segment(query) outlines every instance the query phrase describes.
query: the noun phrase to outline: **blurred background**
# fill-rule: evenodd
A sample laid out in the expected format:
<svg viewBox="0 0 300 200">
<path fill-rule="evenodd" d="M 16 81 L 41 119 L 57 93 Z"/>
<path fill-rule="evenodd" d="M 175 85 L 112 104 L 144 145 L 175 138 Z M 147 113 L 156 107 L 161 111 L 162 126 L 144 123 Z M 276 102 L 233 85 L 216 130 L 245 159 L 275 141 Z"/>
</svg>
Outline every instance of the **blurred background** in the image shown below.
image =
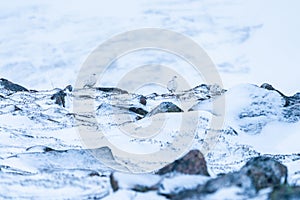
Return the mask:
<svg viewBox="0 0 300 200">
<path fill-rule="evenodd" d="M 217 66 L 223 81 L 225 88 L 241 83 L 261 84 L 267 82 L 284 93 L 291 95 L 300 90 L 299 78 L 300 22 L 298 17 L 300 6 L 300 2 L 296 0 L 283 1 L 279 0 L 184 0 L 153 1 L 139 0 L 116 1 L 118 0 L 104 1 L 91 0 L 83 1 L 40 1 L 34 0 L 22 1 L 0 1 L 0 77 L 5 78 L 32 89 L 52 89 L 56 87 L 64 87 L 75 82 L 79 69 L 89 54 L 93 50 L 104 41 L 117 34 L 139 28 L 150 27 L 163 28 L 173 30 L 188 36 L 202 46 Z M 175 70 L 184 73 L 188 67 L 181 64 L 178 58 L 174 58 L 161 54 L 153 55 L 146 52 L 134 55 L 130 55 L 113 64 L 110 76 L 112 81 L 127 66 L 134 66 L 151 62 L 174 66 Z M 108 79 L 103 84 L 107 86 L 115 84 Z M 203 80 L 194 80 L 194 85 L 200 85 Z"/>
</svg>

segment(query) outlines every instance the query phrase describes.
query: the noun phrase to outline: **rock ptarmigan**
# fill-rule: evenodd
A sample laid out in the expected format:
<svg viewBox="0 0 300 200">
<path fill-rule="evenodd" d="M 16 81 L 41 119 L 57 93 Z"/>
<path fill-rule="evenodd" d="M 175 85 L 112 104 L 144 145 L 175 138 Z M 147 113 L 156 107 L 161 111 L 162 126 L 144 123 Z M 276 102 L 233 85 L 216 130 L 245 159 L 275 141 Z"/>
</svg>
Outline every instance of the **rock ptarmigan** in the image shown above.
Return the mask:
<svg viewBox="0 0 300 200">
<path fill-rule="evenodd" d="M 178 85 L 176 81 L 177 76 L 173 76 L 172 80 L 169 81 L 167 85 L 167 89 L 172 93 L 174 93 L 176 90 Z"/>
<path fill-rule="evenodd" d="M 84 81 L 84 85 L 83 88 L 91 88 L 95 85 L 97 81 L 96 74 L 94 73 L 92 74 L 88 77 L 89 78 Z"/>
</svg>

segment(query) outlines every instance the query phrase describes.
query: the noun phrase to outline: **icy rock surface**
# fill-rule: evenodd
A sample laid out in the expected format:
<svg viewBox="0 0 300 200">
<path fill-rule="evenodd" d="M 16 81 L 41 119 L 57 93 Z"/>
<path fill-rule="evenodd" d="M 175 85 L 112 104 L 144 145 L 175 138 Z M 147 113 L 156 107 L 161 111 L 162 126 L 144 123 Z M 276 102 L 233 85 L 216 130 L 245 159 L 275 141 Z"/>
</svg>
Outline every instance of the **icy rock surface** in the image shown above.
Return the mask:
<svg viewBox="0 0 300 200">
<path fill-rule="evenodd" d="M 106 131 L 105 137 L 109 138 L 117 146 L 129 152 L 140 151 L 146 153 L 160 150 L 171 144 L 178 133 L 171 128 L 167 129 L 163 136 L 147 138 L 135 138 L 125 137 L 116 132 L 119 128 L 135 122 L 140 127 L 146 126 L 149 120 L 158 120 L 167 119 L 176 121 L 178 116 L 189 116 L 189 114 L 200 110 L 199 122 L 196 130 L 192 148 L 200 148 L 205 142 L 206 133 L 209 129 L 211 116 L 215 114 L 210 107 L 213 101 L 224 94 L 226 101 L 226 112 L 224 128 L 218 131 L 217 144 L 214 149 L 204 156 L 206 160 L 209 174 L 213 177 L 239 170 L 249 159 L 261 155 L 273 158 L 287 166 L 288 170 L 288 183 L 300 186 L 300 150 L 297 140 L 300 128 L 299 115 L 300 98 L 298 93 L 290 97 L 285 97 L 275 91 L 248 84 L 240 85 L 226 90 L 213 86 L 202 85 L 187 91 L 178 92 L 174 94 L 150 94 L 146 96 L 146 104 L 140 102 L 141 95 L 128 93 L 120 89 L 110 88 L 84 88 L 91 95 L 79 96 L 79 89 L 65 90 L 65 105 L 59 105 L 51 97 L 62 89 L 58 89 L 43 91 L 12 91 L 0 84 L 0 197 L 4 199 L 17 198 L 22 199 L 53 197 L 54 199 L 75 198 L 81 199 L 100 198 L 116 199 L 123 195 L 127 195 L 130 199 L 149 198 L 166 199 L 155 192 L 150 192 L 143 194 L 125 188 L 113 193 L 109 182 L 109 176 L 113 170 L 102 162 L 103 160 L 118 169 L 127 170 L 126 166 L 116 161 L 113 152 L 106 146 L 92 150 L 85 147 L 77 131 L 78 126 L 96 127 Z M 73 112 L 73 99 L 78 97 L 80 101 L 94 100 L 94 111 L 97 123 L 92 120 L 94 114 L 90 113 L 77 114 Z M 186 176 L 180 177 L 175 176 L 177 181 L 173 188 L 169 185 L 172 181 L 166 178 L 163 182 L 164 188 L 159 189 L 161 194 L 174 191 L 182 191 L 177 183 L 181 180 L 191 183 L 181 187 L 188 188 L 198 185 Z M 160 105 L 164 105 L 164 102 L 171 102 L 184 112 L 168 112 L 168 110 L 148 116 L 145 112 L 150 112 Z M 102 161 L 93 156 L 93 151 L 102 157 Z M 239 190 L 228 188 L 231 192 Z"/>
</svg>

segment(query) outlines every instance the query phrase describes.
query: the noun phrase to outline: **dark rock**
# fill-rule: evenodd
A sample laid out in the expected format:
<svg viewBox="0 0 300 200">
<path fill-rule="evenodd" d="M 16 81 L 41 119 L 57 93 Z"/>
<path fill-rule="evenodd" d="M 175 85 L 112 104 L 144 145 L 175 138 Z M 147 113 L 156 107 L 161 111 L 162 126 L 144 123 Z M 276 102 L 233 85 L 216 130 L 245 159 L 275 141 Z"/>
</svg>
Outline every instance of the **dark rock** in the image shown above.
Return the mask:
<svg viewBox="0 0 300 200">
<path fill-rule="evenodd" d="M 263 83 L 260 87 L 271 91 L 275 91 L 279 93 L 281 96 L 286 97 L 285 95 L 278 90 L 276 89 L 271 85 L 267 83 Z"/>
<path fill-rule="evenodd" d="M 136 118 L 136 120 L 140 120 L 144 118 L 140 116 L 136 116 L 135 120 Z"/>
<path fill-rule="evenodd" d="M 91 177 L 98 176 L 100 177 L 100 174 L 98 172 L 95 171 L 91 172 L 87 175 Z"/>
<path fill-rule="evenodd" d="M 26 149 L 26 151 L 33 152 L 46 152 L 57 151 L 54 149 L 46 146 L 38 145 L 37 146 L 33 146 Z"/>
<path fill-rule="evenodd" d="M 128 92 L 124 90 L 118 88 L 104 87 L 97 87 L 99 88 L 95 88 L 98 90 L 104 92 L 114 93 L 123 94 L 128 94 Z"/>
<path fill-rule="evenodd" d="M 232 135 L 237 136 L 238 134 L 238 132 L 234 129 L 232 127 L 228 127 L 225 129 L 221 130 L 224 134 L 228 135 Z"/>
<path fill-rule="evenodd" d="M 146 115 L 149 116 L 147 117 L 152 116 L 159 113 L 174 112 L 183 112 L 183 110 L 176 105 L 171 102 L 163 102 L 156 107 L 150 112 Z"/>
<path fill-rule="evenodd" d="M 247 162 L 245 166 L 240 170 L 240 173 L 244 174 L 251 178 L 254 186 L 257 191 L 264 188 L 270 187 L 274 187 L 287 182 L 287 167 L 278 162 L 271 158 L 267 157 L 256 157 Z"/>
<path fill-rule="evenodd" d="M 276 89 L 271 85 L 267 83 L 263 83 L 260 87 L 271 91 L 275 91 L 281 95 L 285 100 L 286 101 L 285 106 L 288 106 L 289 104 L 289 100 L 287 96 L 286 96 L 278 90 Z"/>
<path fill-rule="evenodd" d="M 73 91 L 73 87 L 70 85 L 69 85 L 65 87 L 64 91 L 65 91 L 69 90 L 67 91 L 71 92 Z"/>
<path fill-rule="evenodd" d="M 203 185 L 199 185 L 196 189 L 186 190 L 181 192 L 175 196 L 171 197 L 172 200 L 192 200 L 205 199 L 205 196 L 209 194 L 213 193 L 221 189 L 229 187 L 233 187 L 233 186 L 245 189 L 244 195 L 252 196 L 255 194 L 255 190 L 252 186 L 252 182 L 250 178 L 247 176 L 236 172 L 234 173 L 230 173 L 220 177 L 207 181 L 207 183 Z"/>
<path fill-rule="evenodd" d="M 16 92 L 20 91 L 24 91 L 28 92 L 29 90 L 24 87 L 9 81 L 5 79 L 1 78 L 0 81 L 0 85 L 2 85 L 4 89 Z"/>
<path fill-rule="evenodd" d="M 51 96 L 51 100 L 55 100 L 55 103 L 61 106 L 65 107 L 65 98 L 67 94 L 63 91 L 65 90 L 61 90 Z"/>
<path fill-rule="evenodd" d="M 286 182 L 287 174 L 287 169 L 285 166 L 271 158 L 265 157 L 257 157 L 252 159 L 245 164 L 240 171 L 226 174 L 224 175 L 208 181 L 203 185 L 201 185 L 194 189 L 190 190 L 186 190 L 181 192 L 177 195 L 170 199 L 202 199 L 204 195 L 210 194 L 215 192 L 223 188 L 226 188 L 234 186 L 240 188 L 244 195 L 251 197 L 255 196 L 259 190 L 264 188 L 271 187 L 275 188 Z"/>
<path fill-rule="evenodd" d="M 22 109 L 17 106 L 14 106 L 14 111 L 21 111 Z"/>
<path fill-rule="evenodd" d="M 282 186 L 274 188 L 273 192 L 270 194 L 269 198 L 272 200 L 299 200 L 300 198 L 300 186 L 293 187 L 286 185 L 282 185 Z"/>
<path fill-rule="evenodd" d="M 181 158 L 166 166 L 161 169 L 156 173 L 162 175 L 164 174 L 173 172 L 177 172 L 185 174 L 193 174 L 209 176 L 207 169 L 206 162 L 204 157 L 202 153 L 198 150 L 191 150 L 191 151 Z"/>
<path fill-rule="evenodd" d="M 70 85 L 69 85 L 64 88 L 66 89 L 61 90 L 60 88 L 59 91 L 54 94 L 51 96 L 51 100 L 55 100 L 55 103 L 61 106 L 65 107 L 65 98 L 67 95 L 66 91 L 68 90 L 70 93 L 73 89 L 74 88 Z"/>
<path fill-rule="evenodd" d="M 160 95 L 156 93 L 152 93 L 146 96 L 147 99 L 154 99 L 159 96 L 160 96 Z"/>
<path fill-rule="evenodd" d="M 267 83 L 263 83 L 260 87 L 268 90 L 275 90 L 275 88 L 271 85 Z"/>
<path fill-rule="evenodd" d="M 143 105 L 146 105 L 147 103 L 147 99 L 146 101 L 147 98 L 146 97 L 142 95 L 141 97 L 140 95 L 139 102 L 140 103 Z"/>
<path fill-rule="evenodd" d="M 285 121 L 293 123 L 299 121 L 300 119 L 300 93 L 296 93 L 296 94 L 290 97 L 286 97 L 286 101 L 288 102 L 283 110 L 283 114 L 285 119 Z"/>
<path fill-rule="evenodd" d="M 129 111 L 130 111 L 140 115 L 144 116 L 149 112 L 141 108 L 131 107 L 130 106 Z"/>
<path fill-rule="evenodd" d="M 118 190 L 119 189 L 118 182 L 115 178 L 113 173 L 111 173 L 110 176 L 110 183 L 112 188 L 114 192 Z"/>
</svg>

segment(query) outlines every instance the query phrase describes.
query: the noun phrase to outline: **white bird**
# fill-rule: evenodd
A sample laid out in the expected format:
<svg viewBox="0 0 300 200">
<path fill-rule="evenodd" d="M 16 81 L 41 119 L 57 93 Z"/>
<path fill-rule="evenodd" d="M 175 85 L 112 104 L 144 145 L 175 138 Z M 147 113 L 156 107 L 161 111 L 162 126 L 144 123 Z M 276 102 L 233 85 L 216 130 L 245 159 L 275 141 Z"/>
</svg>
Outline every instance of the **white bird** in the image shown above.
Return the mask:
<svg viewBox="0 0 300 200">
<path fill-rule="evenodd" d="M 95 85 L 97 81 L 96 74 L 94 73 L 90 75 L 89 78 L 84 81 L 84 85 L 83 88 L 91 88 Z"/>
<path fill-rule="evenodd" d="M 167 89 L 172 93 L 174 93 L 176 90 L 178 85 L 175 79 L 178 77 L 176 76 L 175 75 L 172 79 L 172 80 L 169 81 L 167 85 Z"/>
</svg>

